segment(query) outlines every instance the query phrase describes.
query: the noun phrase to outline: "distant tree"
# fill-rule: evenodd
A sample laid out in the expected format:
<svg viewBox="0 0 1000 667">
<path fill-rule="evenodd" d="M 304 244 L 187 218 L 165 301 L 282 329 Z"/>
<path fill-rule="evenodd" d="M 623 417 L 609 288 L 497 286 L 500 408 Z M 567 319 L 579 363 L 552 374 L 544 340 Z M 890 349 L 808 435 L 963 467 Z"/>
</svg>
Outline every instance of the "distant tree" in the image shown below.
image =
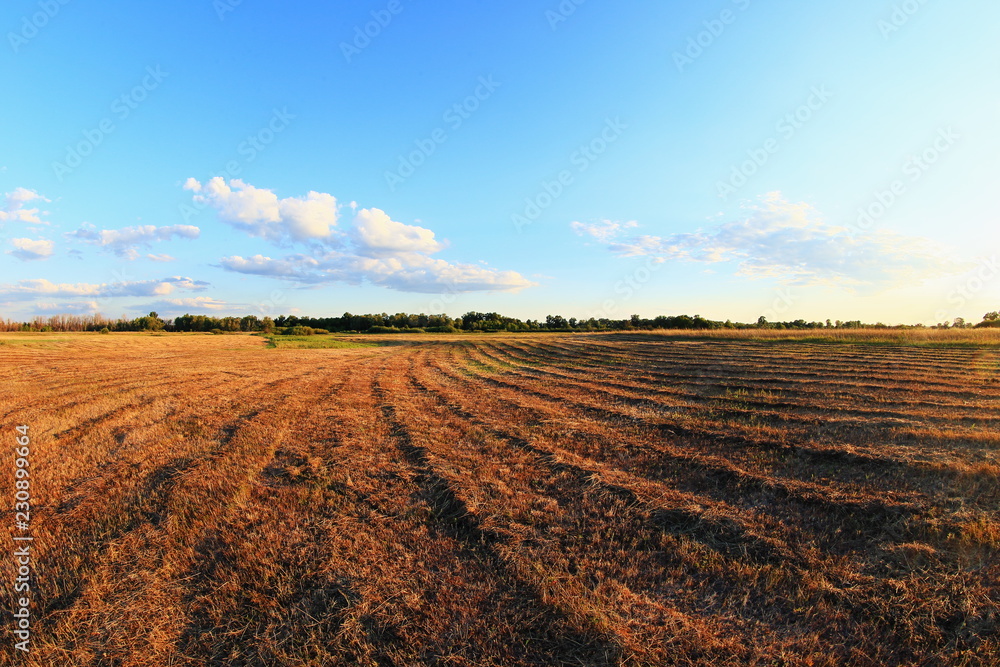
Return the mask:
<svg viewBox="0 0 1000 667">
<path fill-rule="evenodd" d="M 240 331 L 247 332 L 259 331 L 261 327 L 260 320 L 254 315 L 248 315 L 240 319 Z"/>
<path fill-rule="evenodd" d="M 154 310 L 147 316 L 137 318 L 133 321 L 124 323 L 124 329 L 129 329 L 143 331 L 159 331 L 164 329 L 165 323 Z"/>
<path fill-rule="evenodd" d="M 719 327 L 718 323 L 713 322 L 704 318 L 699 315 L 695 315 L 692 321 L 692 327 L 696 329 L 714 329 Z"/>
<path fill-rule="evenodd" d="M 240 318 L 232 317 L 223 317 L 219 326 L 223 331 L 234 332 L 241 330 L 241 322 Z"/>
</svg>

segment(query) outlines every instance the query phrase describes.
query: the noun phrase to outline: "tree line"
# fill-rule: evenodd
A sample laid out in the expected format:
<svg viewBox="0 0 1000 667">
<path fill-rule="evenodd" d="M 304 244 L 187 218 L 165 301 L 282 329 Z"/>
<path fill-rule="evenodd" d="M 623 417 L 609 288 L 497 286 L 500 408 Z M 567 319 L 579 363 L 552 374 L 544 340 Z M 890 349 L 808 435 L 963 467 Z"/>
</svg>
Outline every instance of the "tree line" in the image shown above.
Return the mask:
<svg viewBox="0 0 1000 667">
<path fill-rule="evenodd" d="M 219 317 L 187 314 L 170 319 L 163 319 L 155 312 L 132 319 L 125 317 L 110 319 L 99 314 L 39 316 L 25 322 L 0 318 L 0 331 L 47 332 L 106 332 L 153 331 L 227 333 L 232 332 L 289 333 L 403 333 L 433 332 L 450 333 L 477 331 L 613 331 L 671 329 L 807 329 L 920 328 L 925 325 L 903 325 L 891 326 L 880 323 L 868 324 L 859 321 L 807 321 L 802 319 L 780 322 L 769 322 L 763 317 L 752 323 L 710 320 L 697 315 L 659 316 L 647 319 L 635 314 L 626 319 L 597 318 L 581 319 L 549 314 L 544 320 L 520 319 L 493 312 L 486 313 L 471 311 L 456 319 L 444 314 L 431 315 L 399 313 L 392 315 L 386 313 L 357 315 L 348 312 L 338 317 L 306 317 L 293 315 L 267 316 Z M 951 322 L 940 323 L 930 328 L 1000 327 L 1000 312 L 986 313 L 982 322 L 974 325 L 958 318 Z"/>
</svg>

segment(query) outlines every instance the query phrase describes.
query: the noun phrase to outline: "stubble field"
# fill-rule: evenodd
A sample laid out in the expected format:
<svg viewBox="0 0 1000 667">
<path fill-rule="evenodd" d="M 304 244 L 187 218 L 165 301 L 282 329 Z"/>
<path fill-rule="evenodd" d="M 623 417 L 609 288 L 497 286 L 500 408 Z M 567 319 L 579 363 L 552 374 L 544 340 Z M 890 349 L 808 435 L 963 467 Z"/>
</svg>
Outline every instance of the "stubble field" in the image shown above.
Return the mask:
<svg viewBox="0 0 1000 667">
<path fill-rule="evenodd" d="M 359 337 L 378 346 L 341 349 L 265 349 L 265 340 L 248 335 L 0 336 L 0 363 L 7 388 L 0 397 L 4 447 L 0 467 L 4 535 L 14 535 L 14 428 L 25 423 L 31 432 L 32 652 L 13 652 L 15 559 L 0 551 L 1 664 L 47 665 L 992 665 L 1000 661 L 1000 461 L 1000 350 L 985 344 L 956 347 L 642 334 Z"/>
</svg>

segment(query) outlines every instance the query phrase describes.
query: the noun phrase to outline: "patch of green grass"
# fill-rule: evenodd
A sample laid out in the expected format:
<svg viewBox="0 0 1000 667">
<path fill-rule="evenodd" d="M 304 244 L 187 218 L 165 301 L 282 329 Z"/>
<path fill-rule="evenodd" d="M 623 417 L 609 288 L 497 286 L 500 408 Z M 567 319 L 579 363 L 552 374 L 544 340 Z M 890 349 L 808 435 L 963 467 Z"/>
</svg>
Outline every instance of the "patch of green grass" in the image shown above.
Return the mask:
<svg viewBox="0 0 1000 667">
<path fill-rule="evenodd" d="M 319 335 L 297 336 L 271 335 L 265 337 L 268 341 L 268 348 L 275 349 L 345 349 L 378 347 L 376 343 L 339 340 L 333 336 Z"/>
</svg>

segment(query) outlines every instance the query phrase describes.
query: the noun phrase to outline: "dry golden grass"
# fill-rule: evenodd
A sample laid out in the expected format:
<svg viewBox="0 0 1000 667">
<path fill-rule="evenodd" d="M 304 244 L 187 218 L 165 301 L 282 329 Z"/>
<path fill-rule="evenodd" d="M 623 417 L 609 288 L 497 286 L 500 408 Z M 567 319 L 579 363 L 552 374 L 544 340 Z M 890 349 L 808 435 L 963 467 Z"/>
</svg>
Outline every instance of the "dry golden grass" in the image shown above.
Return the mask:
<svg viewBox="0 0 1000 667">
<path fill-rule="evenodd" d="M 261 337 L 190 335 L 1 335 L 0 362 L 9 386 L 0 397 L 5 437 L 13 449 L 14 425 L 31 425 L 34 557 L 32 653 L 13 657 L 10 613 L 0 628 L 0 664 L 61 665 L 994 665 L 1000 662 L 1000 460 L 1000 354 L 990 336 L 959 339 L 946 331 L 891 341 L 866 332 L 837 342 L 784 333 L 531 335 L 364 337 L 380 347 L 332 349 L 268 349 Z M 0 609 L 12 609 L 14 560 L 0 554 Z M 0 469 L 0 492 L 13 497 L 13 458 Z M 14 512 L 4 509 L 4 527 L 13 534 Z"/>
<path fill-rule="evenodd" d="M 1000 328 L 942 329 L 915 328 L 909 329 L 869 328 L 861 329 L 831 329 L 782 330 L 776 329 L 756 329 L 740 330 L 724 329 L 693 332 L 689 330 L 671 331 L 638 332 L 638 336 L 658 336 L 681 339 L 694 337 L 730 340 L 785 341 L 914 345 L 946 346 L 1000 346 Z"/>
</svg>

